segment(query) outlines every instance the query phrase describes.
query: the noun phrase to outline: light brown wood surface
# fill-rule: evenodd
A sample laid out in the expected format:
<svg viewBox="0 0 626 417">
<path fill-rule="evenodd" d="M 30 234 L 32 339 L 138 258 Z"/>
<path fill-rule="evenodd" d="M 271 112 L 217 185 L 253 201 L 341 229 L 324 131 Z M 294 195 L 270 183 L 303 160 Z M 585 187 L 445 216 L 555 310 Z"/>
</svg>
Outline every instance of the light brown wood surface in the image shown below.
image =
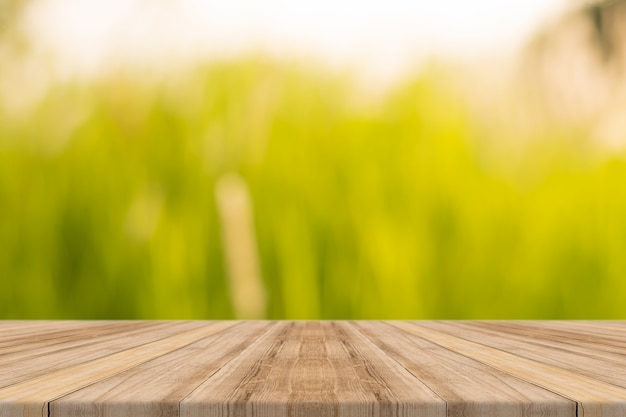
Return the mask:
<svg viewBox="0 0 626 417">
<path fill-rule="evenodd" d="M 125 416 L 254 417 L 397 417 L 585 416 L 626 416 L 626 322 L 514 321 L 274 321 L 0 321 L 0 417 Z"/>
</svg>

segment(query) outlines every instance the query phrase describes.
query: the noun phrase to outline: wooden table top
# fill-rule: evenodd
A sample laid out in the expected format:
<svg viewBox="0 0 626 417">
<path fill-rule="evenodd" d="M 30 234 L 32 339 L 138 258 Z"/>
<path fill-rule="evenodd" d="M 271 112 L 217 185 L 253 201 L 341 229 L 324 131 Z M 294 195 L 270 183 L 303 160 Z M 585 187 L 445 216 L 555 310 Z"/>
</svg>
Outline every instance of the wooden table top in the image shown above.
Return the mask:
<svg viewBox="0 0 626 417">
<path fill-rule="evenodd" d="M 514 321 L 390 321 L 384 322 L 352 321 L 0 321 L 0 416 L 208 416 L 214 417 L 423 416 L 483 416 L 626 416 L 626 322 Z"/>
</svg>

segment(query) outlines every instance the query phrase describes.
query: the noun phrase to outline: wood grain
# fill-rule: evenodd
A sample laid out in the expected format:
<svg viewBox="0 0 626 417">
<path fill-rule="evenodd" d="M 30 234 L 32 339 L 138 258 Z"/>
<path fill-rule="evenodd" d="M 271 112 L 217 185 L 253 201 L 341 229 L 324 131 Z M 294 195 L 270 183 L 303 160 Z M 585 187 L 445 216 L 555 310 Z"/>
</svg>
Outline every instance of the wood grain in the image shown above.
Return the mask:
<svg viewBox="0 0 626 417">
<path fill-rule="evenodd" d="M 231 417 L 445 417 L 536 416 L 575 417 L 626 416 L 626 322 L 440 321 L 436 322 L 374 321 L 226 321 L 220 322 L 180 321 L 0 321 L 0 417 L 114 417 L 137 416 Z"/>
</svg>

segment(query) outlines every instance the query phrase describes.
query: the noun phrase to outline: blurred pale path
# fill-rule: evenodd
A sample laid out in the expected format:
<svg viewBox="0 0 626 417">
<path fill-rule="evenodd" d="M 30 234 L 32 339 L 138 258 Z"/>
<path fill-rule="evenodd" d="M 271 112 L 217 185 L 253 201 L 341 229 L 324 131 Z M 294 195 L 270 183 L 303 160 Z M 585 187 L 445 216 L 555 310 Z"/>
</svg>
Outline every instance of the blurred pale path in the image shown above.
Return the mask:
<svg viewBox="0 0 626 417">
<path fill-rule="evenodd" d="M 228 269 L 231 296 L 236 317 L 247 319 L 263 318 L 266 310 L 265 301 L 265 293 L 260 273 L 257 243 L 250 196 L 245 181 L 235 174 L 226 174 L 219 178 L 216 187 L 216 199 L 221 228 L 223 245 Z"/>
</svg>

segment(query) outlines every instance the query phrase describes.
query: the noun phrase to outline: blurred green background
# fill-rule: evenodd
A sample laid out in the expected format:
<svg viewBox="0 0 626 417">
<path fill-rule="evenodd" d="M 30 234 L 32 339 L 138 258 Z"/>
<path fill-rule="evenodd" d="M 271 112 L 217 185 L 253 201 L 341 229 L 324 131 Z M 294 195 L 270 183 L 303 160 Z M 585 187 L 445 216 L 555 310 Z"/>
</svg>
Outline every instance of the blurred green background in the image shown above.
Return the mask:
<svg viewBox="0 0 626 417">
<path fill-rule="evenodd" d="M 27 111 L 13 103 L 28 83 L 4 88 L 0 117 L 0 319 L 225 319 L 245 317 L 276 319 L 616 319 L 626 317 L 626 152 L 601 153 L 585 123 L 566 123 L 530 112 L 522 129 L 505 115 L 519 105 L 520 95 L 498 101 L 498 112 L 478 112 L 467 89 L 460 88 L 448 67 L 435 63 L 401 81 L 385 95 L 367 95 L 349 74 L 329 70 L 308 61 L 298 64 L 257 56 L 199 64 L 162 79 L 122 70 L 86 81 L 55 81 Z M 3 63 L 0 77 L 10 71 Z"/>
</svg>

